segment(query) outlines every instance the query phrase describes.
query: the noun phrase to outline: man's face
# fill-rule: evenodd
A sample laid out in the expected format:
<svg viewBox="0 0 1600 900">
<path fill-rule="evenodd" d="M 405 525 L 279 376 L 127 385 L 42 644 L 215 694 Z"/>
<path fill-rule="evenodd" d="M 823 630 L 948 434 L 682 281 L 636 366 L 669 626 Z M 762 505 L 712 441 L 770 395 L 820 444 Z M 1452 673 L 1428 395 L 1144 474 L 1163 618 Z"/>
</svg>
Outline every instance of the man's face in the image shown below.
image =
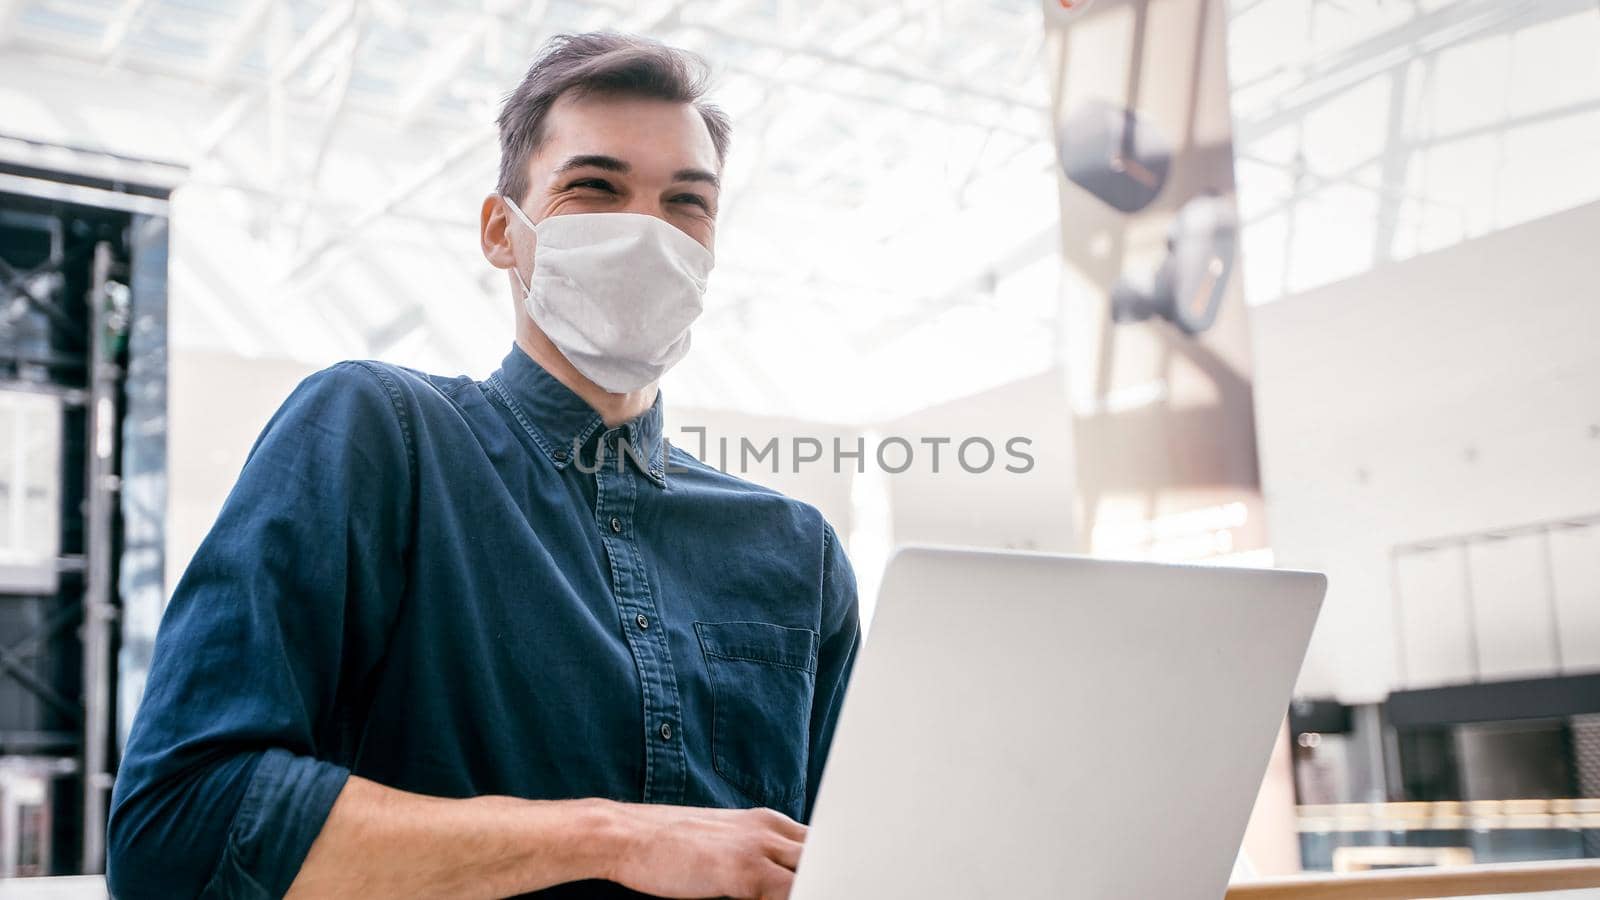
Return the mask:
<svg viewBox="0 0 1600 900">
<path fill-rule="evenodd" d="M 529 189 L 527 197 L 517 198 L 531 219 L 537 223 L 547 216 L 576 213 L 621 212 L 653 215 L 673 225 L 709 249 L 713 249 L 719 186 L 716 150 L 699 112 L 690 104 L 622 96 L 591 95 L 574 97 L 569 95 L 556 101 L 545 122 L 543 145 L 528 159 Z"/>
</svg>

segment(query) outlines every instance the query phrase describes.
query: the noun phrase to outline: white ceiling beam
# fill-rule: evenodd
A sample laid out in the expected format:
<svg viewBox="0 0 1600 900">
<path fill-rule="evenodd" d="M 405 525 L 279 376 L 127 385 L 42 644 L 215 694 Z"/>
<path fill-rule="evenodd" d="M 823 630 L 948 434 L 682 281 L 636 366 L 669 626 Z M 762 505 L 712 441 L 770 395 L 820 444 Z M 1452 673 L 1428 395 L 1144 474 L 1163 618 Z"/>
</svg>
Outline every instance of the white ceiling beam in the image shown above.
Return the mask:
<svg viewBox="0 0 1600 900">
<path fill-rule="evenodd" d="M 480 51 L 493 19 L 487 16 L 476 17 L 466 30 L 449 41 L 422 66 L 419 74 L 412 85 L 399 100 L 398 113 L 400 128 L 410 127 L 417 119 L 454 81 L 458 75 L 471 61 L 474 55 Z"/>
<path fill-rule="evenodd" d="M 300 255 L 289 267 L 284 277 L 285 283 L 291 283 L 305 277 L 327 253 L 360 234 L 369 226 L 392 213 L 395 209 L 441 175 L 455 169 L 460 162 L 473 154 L 497 146 L 499 133 L 492 127 L 487 127 L 468 135 L 457 142 L 437 158 L 420 166 L 408 177 L 399 182 L 384 199 L 351 220 L 336 233 L 314 248 Z"/>
<path fill-rule="evenodd" d="M 314 193 L 318 192 L 321 171 L 334 136 L 343 118 L 350 84 L 366 31 L 364 27 L 359 26 L 351 32 L 329 87 L 329 105 L 318 136 L 310 165 L 301 181 Z M 291 229 L 294 250 L 298 251 L 302 244 L 306 224 L 314 208 L 310 203 L 300 205 Z"/>
<path fill-rule="evenodd" d="M 947 96 L 971 97 L 1008 108 L 1018 108 L 1043 115 L 1048 112 L 1048 104 L 1042 99 L 1036 102 L 1020 98 L 1016 94 L 984 89 L 968 83 L 942 78 L 936 75 L 908 70 L 895 66 L 869 63 L 824 47 L 775 38 L 717 23 L 679 18 L 682 27 L 704 31 L 730 41 L 818 60 L 831 68 L 850 70 L 900 81 L 914 86 L 935 88 Z"/>
<path fill-rule="evenodd" d="M 832 53 L 853 58 L 873 43 L 883 39 L 904 24 L 906 16 L 905 8 L 897 6 L 885 6 L 864 18 L 838 36 L 837 40 L 826 42 Z"/>
<path fill-rule="evenodd" d="M 1486 35 L 1504 34 L 1596 8 L 1595 0 L 1526 0 L 1514 3 L 1503 0 L 1461 0 L 1424 13 L 1319 57 L 1303 70 L 1300 82 L 1277 94 L 1271 104 L 1254 115 L 1236 116 L 1233 137 L 1235 145 L 1245 145 L 1343 96 L 1353 88 L 1384 73 L 1468 43 Z"/>
<path fill-rule="evenodd" d="M 941 110 L 910 106 L 894 98 L 866 91 L 838 88 L 801 77 L 778 77 L 771 72 L 737 65 L 723 65 L 722 71 L 747 76 L 779 88 L 787 88 L 905 112 L 909 114 L 955 125 L 991 128 L 999 132 L 1030 141 L 1039 139 L 1044 132 L 1044 124 L 1037 130 L 1023 130 L 1001 123 L 988 122 L 974 116 Z"/>
<path fill-rule="evenodd" d="M 98 51 L 99 55 L 106 60 L 108 66 L 115 66 L 121 57 L 127 37 L 139 20 L 148 4 L 147 0 L 125 0 L 115 17 L 109 24 L 102 36 Z"/>
<path fill-rule="evenodd" d="M 677 24 L 681 19 L 681 14 L 689 0 L 662 0 L 656 3 L 641 3 L 615 25 L 616 30 L 626 33 L 653 34 L 670 25 Z"/>
<path fill-rule="evenodd" d="M 284 55 L 282 59 L 273 61 L 271 79 L 277 81 L 285 81 L 300 69 L 349 27 L 358 24 L 362 5 L 360 0 L 346 0 L 346 2 L 331 6 Z"/>
<path fill-rule="evenodd" d="M 329 88 L 329 104 L 308 172 L 307 180 L 314 190 L 334 135 L 343 118 L 347 103 L 350 85 L 359 56 L 359 52 L 365 36 L 365 28 L 359 27 L 349 35 Z"/>
<path fill-rule="evenodd" d="M 212 54 L 206 64 L 206 80 L 208 84 L 216 84 L 235 68 L 260 38 L 266 18 L 272 9 L 274 0 L 252 0 L 229 34 Z"/>
<path fill-rule="evenodd" d="M 0 0 L 0 45 L 8 43 L 12 35 L 11 26 L 16 16 L 23 4 L 23 0 Z"/>
<path fill-rule="evenodd" d="M 235 192 L 255 201 L 270 201 L 281 198 L 293 204 L 308 206 L 313 215 L 332 220 L 348 212 L 348 205 L 330 201 L 324 192 L 314 192 L 303 186 L 280 191 L 265 188 L 255 181 L 243 178 L 236 171 L 220 169 L 211 173 L 195 175 L 185 180 L 184 184 L 201 186 L 218 191 Z M 389 213 L 390 219 L 423 227 L 476 232 L 478 228 L 475 208 L 462 215 L 453 216 L 422 211 L 394 210 Z"/>
<path fill-rule="evenodd" d="M 896 5 L 878 10 L 828 39 L 827 43 L 838 53 L 852 56 L 871 43 L 878 41 L 901 26 L 905 19 L 905 11 Z M 728 69 L 746 74 L 768 85 L 768 93 L 787 88 L 815 89 L 822 83 L 814 76 L 819 65 L 815 59 L 803 59 L 807 71 L 793 72 L 794 54 L 785 52 L 779 62 L 759 72 L 747 69 Z M 836 104 L 820 102 L 813 93 L 808 102 L 783 104 L 783 130 L 791 134 L 808 134 L 820 123 L 836 113 Z M 804 28 L 793 35 L 794 46 L 808 46 L 820 36 L 833 20 L 831 16 L 837 4 L 824 3 L 816 9 Z M 862 141 L 859 132 L 841 136 L 832 157 L 855 152 Z M 814 171 L 820 168 L 812 155 L 801 166 Z M 763 125 L 763 129 L 773 124 L 770 116 Z M 853 95 L 851 99 L 860 99 L 860 95 Z"/>
<path fill-rule="evenodd" d="M 347 28 L 359 25 L 360 0 L 348 0 L 329 8 L 279 60 L 274 60 L 267 83 L 244 90 L 231 102 L 202 135 L 196 145 L 193 158 L 197 161 L 202 160 L 243 121 L 245 117 L 264 96 L 279 88 L 303 66 Z"/>
</svg>

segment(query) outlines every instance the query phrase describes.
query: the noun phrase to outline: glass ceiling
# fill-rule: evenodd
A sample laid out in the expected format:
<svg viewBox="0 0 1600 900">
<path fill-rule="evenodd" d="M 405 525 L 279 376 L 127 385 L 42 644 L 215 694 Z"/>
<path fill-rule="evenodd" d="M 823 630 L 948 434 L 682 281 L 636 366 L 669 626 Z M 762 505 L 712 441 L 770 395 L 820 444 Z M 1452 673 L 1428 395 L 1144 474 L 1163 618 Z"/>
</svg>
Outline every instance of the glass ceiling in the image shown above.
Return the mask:
<svg viewBox="0 0 1600 900">
<path fill-rule="evenodd" d="M 21 95 L 2 95 L 10 118 L 0 132 L 185 163 L 191 176 L 173 197 L 173 345 L 325 361 L 372 355 L 434 371 L 487 374 L 510 344 L 511 289 L 477 250 L 476 216 L 498 161 L 492 118 L 544 38 L 563 31 L 613 29 L 646 33 L 705 55 L 717 76 L 714 97 L 735 120 L 714 274 L 694 352 L 665 386 L 674 403 L 846 423 L 878 420 L 1046 369 L 1055 354 L 1057 186 L 1048 135 L 1040 10 L 1032 3 L 688 2 L 268 2 L 25 0 L 0 16 L 3 70 L 32 82 Z"/>
</svg>

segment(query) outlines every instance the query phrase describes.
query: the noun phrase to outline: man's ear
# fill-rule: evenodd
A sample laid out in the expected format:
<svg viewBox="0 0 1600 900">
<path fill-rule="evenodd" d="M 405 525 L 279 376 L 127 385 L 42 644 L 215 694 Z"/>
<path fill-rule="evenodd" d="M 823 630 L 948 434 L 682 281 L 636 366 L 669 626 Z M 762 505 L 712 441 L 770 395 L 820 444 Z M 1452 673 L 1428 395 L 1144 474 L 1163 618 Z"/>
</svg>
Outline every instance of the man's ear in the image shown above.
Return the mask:
<svg viewBox="0 0 1600 900">
<path fill-rule="evenodd" d="M 517 266 L 509 231 L 509 219 L 503 202 L 497 194 L 489 194 L 484 198 L 480 212 L 480 244 L 485 259 L 496 268 L 511 269 Z"/>
</svg>

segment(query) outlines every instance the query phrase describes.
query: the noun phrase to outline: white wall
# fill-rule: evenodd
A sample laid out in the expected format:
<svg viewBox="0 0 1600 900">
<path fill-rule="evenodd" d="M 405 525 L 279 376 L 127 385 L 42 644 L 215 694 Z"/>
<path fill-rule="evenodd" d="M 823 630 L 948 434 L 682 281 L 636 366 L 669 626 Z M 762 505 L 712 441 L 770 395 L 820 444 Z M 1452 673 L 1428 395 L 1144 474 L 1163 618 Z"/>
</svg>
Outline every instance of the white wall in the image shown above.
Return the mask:
<svg viewBox="0 0 1600 900">
<path fill-rule="evenodd" d="M 876 430 L 880 438 L 901 437 L 917 448 L 916 465 L 902 473 L 889 475 L 886 480 L 891 501 L 893 538 L 896 543 L 930 543 L 1060 552 L 1074 552 L 1075 490 L 1072 420 L 1064 373 L 1056 370 L 925 409 L 885 423 Z M 995 447 L 994 464 L 983 472 L 969 472 L 957 458 L 959 444 L 970 439 L 984 439 Z M 974 443 L 968 448 L 968 466 L 979 469 L 985 458 L 981 445 Z M 925 439 L 950 439 L 940 450 L 937 471 Z M 1031 462 L 1007 451 L 1007 442 L 1019 437 L 1027 442 L 1011 448 L 1030 456 Z M 890 458 L 898 466 L 898 449 Z"/>
<path fill-rule="evenodd" d="M 168 391 L 168 506 L 165 585 L 168 598 L 199 544 L 213 524 L 224 500 L 236 481 L 249 450 L 267 422 L 298 382 L 317 368 L 295 360 L 240 357 L 223 352 L 188 350 L 168 353 Z"/>
<path fill-rule="evenodd" d="M 849 539 L 853 525 L 852 505 L 853 469 L 844 466 L 839 472 L 831 465 L 831 450 L 834 439 L 850 447 L 860 431 L 847 426 L 812 422 L 780 415 L 763 416 L 674 405 L 671 390 L 664 388 L 664 434 L 675 446 L 728 473 L 774 489 L 815 505 L 843 539 Z M 796 462 L 795 440 L 816 440 L 826 447 L 823 460 Z M 770 455 L 764 451 L 775 438 L 778 444 Z M 749 441 L 750 449 L 742 448 L 742 441 Z"/>
<path fill-rule="evenodd" d="M 1600 666 L 1600 567 L 1592 563 L 1600 528 L 1559 530 L 1550 541 L 1557 561 L 1559 621 L 1550 621 L 1547 584 L 1535 583 L 1536 546 L 1474 542 L 1464 569 L 1458 545 L 1430 551 L 1412 547 L 1392 568 L 1391 551 L 1399 545 L 1600 513 L 1600 289 L 1596 286 L 1600 204 L 1590 204 L 1253 309 L 1260 449 L 1270 535 L 1279 565 L 1327 570 L 1330 594 L 1298 689 L 1305 695 L 1335 695 L 1351 703 L 1376 699 L 1396 687 L 1471 680 L 1474 668 L 1486 678 L 1554 673 L 1558 668 L 1552 629 L 1559 629 L 1566 671 Z M 1392 600 L 1397 575 L 1405 598 L 1402 641 Z M 1408 671 L 1401 673 L 1396 647 L 1407 646 Z"/>
</svg>

